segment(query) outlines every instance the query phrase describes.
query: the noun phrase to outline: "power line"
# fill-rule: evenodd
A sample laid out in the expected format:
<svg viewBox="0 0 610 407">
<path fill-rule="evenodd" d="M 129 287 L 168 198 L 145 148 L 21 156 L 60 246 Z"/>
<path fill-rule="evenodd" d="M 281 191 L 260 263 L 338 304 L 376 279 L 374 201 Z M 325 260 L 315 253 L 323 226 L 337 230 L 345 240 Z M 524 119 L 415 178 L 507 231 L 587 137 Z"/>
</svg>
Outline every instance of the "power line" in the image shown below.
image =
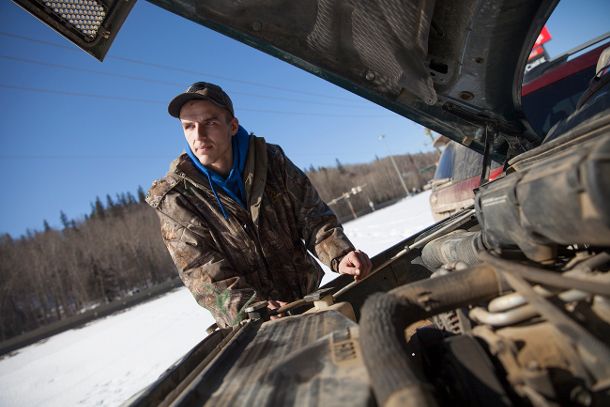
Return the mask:
<svg viewBox="0 0 610 407">
<path fill-rule="evenodd" d="M 235 79 L 223 77 L 215 75 L 193 71 L 151 63 L 120 57 L 109 56 L 108 58 L 112 58 L 118 60 L 164 69 L 176 71 L 201 76 L 205 76 L 232 82 L 271 89 L 318 97 L 350 101 L 354 101 L 351 99 L 331 96 L 301 91 L 257 83 Z"/>
<path fill-rule="evenodd" d="M 94 98 L 126 101 L 135 102 L 161 104 L 167 105 L 167 101 L 158 101 L 111 96 L 97 95 L 61 91 L 30 88 L 24 87 L 0 84 L 0 87 L 5 88 L 45 93 Z M 369 115 L 365 116 L 361 115 L 343 115 L 335 114 L 313 113 L 294 112 L 276 111 L 254 109 L 240 108 L 240 111 L 260 113 L 267 113 L 288 115 L 311 116 L 336 117 L 359 118 L 367 117 L 368 118 L 379 118 L 390 117 L 386 115 Z"/>
<path fill-rule="evenodd" d="M 177 83 L 124 75 L 73 67 L 19 58 L 9 56 L 0 54 L 0 58 L 21 62 L 63 69 L 108 76 L 153 83 L 168 85 L 185 87 L 189 86 L 182 83 Z M 230 91 L 231 94 L 276 100 L 287 101 L 296 103 L 300 103 L 350 108 L 364 108 L 368 109 L 370 107 L 364 106 L 353 106 L 328 103 L 306 101 L 254 94 Z"/>
<path fill-rule="evenodd" d="M 307 92 L 290 89 L 246 81 L 193 71 L 157 64 L 121 57 L 110 56 L 105 57 L 137 64 L 159 68 L 169 70 L 213 78 L 233 82 L 272 89 L 312 96 L 319 97 L 341 100 L 353 101 L 353 99 L 344 98 Z M 74 51 L 82 51 L 79 49 L 61 45 L 8 33 L 2 32 L 0 30 L 0 35 L 6 36 L 19 39 Z"/>
<path fill-rule="evenodd" d="M 117 77 L 126 79 L 135 80 L 154 83 L 167 85 L 178 86 L 189 86 L 182 83 L 177 83 L 144 78 L 110 73 L 99 71 L 73 67 L 68 66 L 49 63 L 13 57 L 5 55 L 0 54 L 0 58 L 21 62 L 46 66 L 63 69 L 108 76 Z"/>
<path fill-rule="evenodd" d="M 74 47 L 65 46 L 48 42 L 43 41 L 17 35 L 3 32 L 0 32 L 0 35 L 2 35 L 15 38 L 33 42 L 39 43 L 69 50 L 74 51 L 82 51 L 82 50 L 74 48 Z"/>
<path fill-rule="evenodd" d="M 53 90 L 38 89 L 23 87 L 8 85 L 1 85 L 0 83 L 0 87 L 12 89 L 31 91 L 44 93 L 59 94 L 63 95 L 85 97 L 102 99 L 106 99 L 126 101 L 139 102 L 146 103 L 167 104 L 167 102 L 128 98 L 109 96 L 97 95 L 69 92 Z"/>
</svg>

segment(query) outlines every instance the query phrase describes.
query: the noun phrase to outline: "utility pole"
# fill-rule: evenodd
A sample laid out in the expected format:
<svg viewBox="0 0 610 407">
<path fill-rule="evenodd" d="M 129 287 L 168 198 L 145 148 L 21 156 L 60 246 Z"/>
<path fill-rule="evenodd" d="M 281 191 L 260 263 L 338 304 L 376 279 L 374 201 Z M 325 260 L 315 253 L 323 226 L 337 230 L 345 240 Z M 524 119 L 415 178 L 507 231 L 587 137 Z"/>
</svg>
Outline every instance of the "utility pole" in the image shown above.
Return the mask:
<svg viewBox="0 0 610 407">
<path fill-rule="evenodd" d="M 390 158 L 393 164 L 398 176 L 401 183 L 407 195 L 411 194 L 410 193 L 407 187 L 395 161 L 384 139 L 385 135 L 381 135 L 379 138 L 384 144 L 388 152 Z"/>
</svg>

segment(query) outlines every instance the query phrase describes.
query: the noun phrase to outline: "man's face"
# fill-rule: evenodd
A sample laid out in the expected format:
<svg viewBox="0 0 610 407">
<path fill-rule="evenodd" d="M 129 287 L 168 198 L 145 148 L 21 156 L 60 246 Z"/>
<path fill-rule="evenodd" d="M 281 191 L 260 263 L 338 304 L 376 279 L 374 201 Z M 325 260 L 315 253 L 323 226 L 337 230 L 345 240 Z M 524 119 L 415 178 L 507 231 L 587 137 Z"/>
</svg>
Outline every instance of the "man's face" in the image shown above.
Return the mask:
<svg viewBox="0 0 610 407">
<path fill-rule="evenodd" d="M 192 151 L 202 164 L 214 172 L 226 178 L 230 173 L 233 164 L 232 137 L 238 130 L 238 122 L 236 118 L 229 119 L 230 113 L 224 108 L 219 107 L 207 100 L 196 100 L 185 103 L 180 112 L 180 120 L 188 143 Z"/>
</svg>

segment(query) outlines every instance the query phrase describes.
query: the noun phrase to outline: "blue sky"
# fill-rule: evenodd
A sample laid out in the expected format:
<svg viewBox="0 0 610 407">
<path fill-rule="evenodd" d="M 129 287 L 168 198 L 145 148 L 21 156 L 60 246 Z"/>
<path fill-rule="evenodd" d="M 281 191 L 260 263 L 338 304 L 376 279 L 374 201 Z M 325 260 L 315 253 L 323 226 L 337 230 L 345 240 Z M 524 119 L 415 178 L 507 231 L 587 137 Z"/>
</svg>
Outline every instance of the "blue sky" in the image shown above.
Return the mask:
<svg viewBox="0 0 610 407">
<path fill-rule="evenodd" d="M 90 203 L 98 196 L 105 202 L 105 196 L 130 191 L 134 194 L 140 184 L 146 191 L 153 180 L 164 176 L 172 159 L 182 152 L 185 142 L 178 121 L 167 114 L 167 103 L 192 83 L 203 80 L 220 84 L 232 98 L 237 116 L 245 129 L 282 146 L 290 158 L 301 168 L 336 165 L 336 158 L 344 164 L 366 163 L 388 154 L 378 137 L 385 134 L 388 146 L 397 154 L 432 151 L 421 126 L 281 61 L 170 13 L 145 1 L 137 2 L 102 64 L 77 48 L 10 1 L 0 0 L 0 170 L 4 176 L 4 188 L 0 202 L 0 232 L 19 238 L 28 229 L 41 230 L 45 218 L 52 227 L 60 228 L 60 209 L 75 220 L 90 212 Z M 603 0 L 587 1 L 587 7 L 577 0 L 563 0 L 547 26 L 553 38 L 546 47 L 551 57 L 610 30 L 610 2 Z"/>
</svg>

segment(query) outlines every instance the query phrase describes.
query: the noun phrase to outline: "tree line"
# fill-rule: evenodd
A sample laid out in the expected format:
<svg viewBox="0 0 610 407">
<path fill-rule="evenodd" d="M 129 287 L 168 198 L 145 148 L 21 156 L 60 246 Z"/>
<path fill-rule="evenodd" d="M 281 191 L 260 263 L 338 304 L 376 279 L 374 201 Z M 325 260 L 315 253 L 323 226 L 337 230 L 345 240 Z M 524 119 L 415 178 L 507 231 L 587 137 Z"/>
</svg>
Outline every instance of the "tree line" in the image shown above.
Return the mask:
<svg viewBox="0 0 610 407">
<path fill-rule="evenodd" d="M 154 210 L 144 201 L 145 193 L 140 186 L 135 197 L 130 192 L 118 194 L 114 199 L 107 194 L 105 203 L 98 197 L 91 204 L 91 212 L 80 219 L 69 219 L 62 210 L 59 215 L 62 227 L 58 229 L 51 228 L 45 219 L 41 232 L 28 230 L 24 236 L 14 239 L 8 234 L 0 235 L 0 340 L 5 340 L 56 321 L 62 320 L 102 304 L 117 300 L 136 290 L 146 289 L 176 277 L 177 271 L 161 238 L 159 220 Z M 329 202 L 355 187 L 365 185 L 361 192 L 350 197 L 350 202 L 357 213 L 369 208 L 369 201 L 377 204 L 406 195 L 391 161 L 387 158 L 365 164 L 344 166 L 337 160 L 337 167 L 310 168 L 305 171 L 324 200 Z M 433 177 L 433 167 L 438 158 L 437 153 L 422 153 L 415 155 L 395 156 L 396 163 L 409 190 L 420 188 Z M 339 200 L 331 207 L 340 218 L 350 215 L 351 211 L 345 200 Z"/>
<path fill-rule="evenodd" d="M 27 231 L 26 235 L 16 240 L 7 234 L 0 236 L 0 339 L 4 340 L 47 324 L 72 316 L 103 303 L 107 303 L 127 295 L 133 290 L 151 287 L 175 277 L 176 270 L 161 238 L 158 218 L 153 209 L 144 202 L 144 192 L 140 187 L 137 200 L 130 194 L 121 194 L 114 200 L 108 195 L 105 206 L 98 197 L 92 204 L 92 213 L 79 220 L 69 220 L 64 213 L 60 213 L 63 230 L 54 230 L 44 221 L 42 231 Z"/>
</svg>

